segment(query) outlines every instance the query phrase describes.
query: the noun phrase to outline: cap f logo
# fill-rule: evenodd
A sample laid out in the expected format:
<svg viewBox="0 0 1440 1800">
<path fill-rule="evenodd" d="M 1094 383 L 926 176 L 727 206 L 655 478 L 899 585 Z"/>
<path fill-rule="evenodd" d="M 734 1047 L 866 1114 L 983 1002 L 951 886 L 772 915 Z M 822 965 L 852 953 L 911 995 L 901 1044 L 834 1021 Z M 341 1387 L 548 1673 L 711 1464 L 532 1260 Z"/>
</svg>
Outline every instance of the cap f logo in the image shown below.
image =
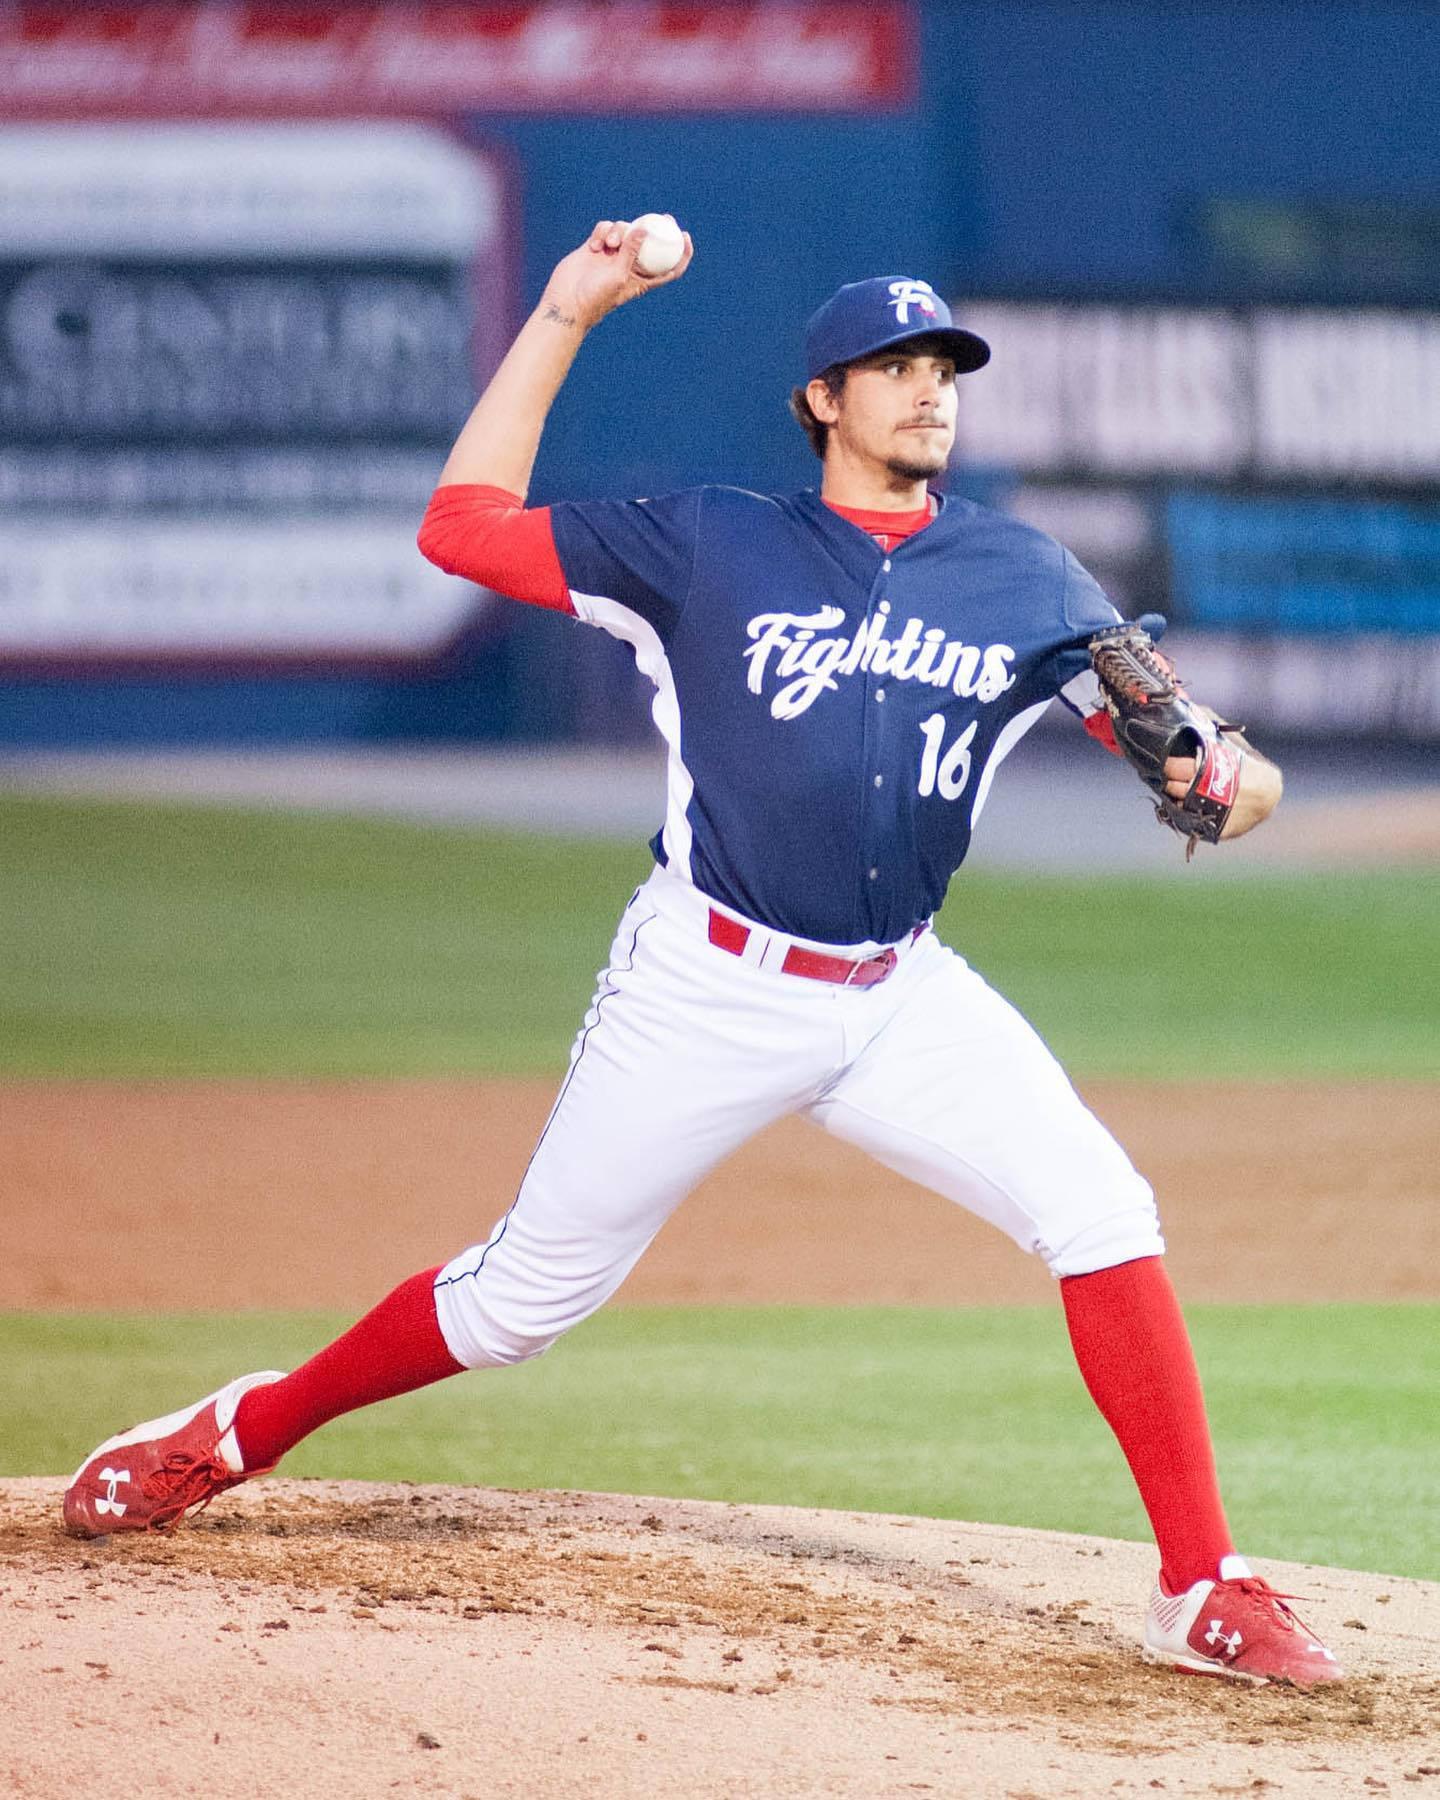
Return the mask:
<svg viewBox="0 0 1440 1800">
<path fill-rule="evenodd" d="M 897 323 L 903 326 L 911 323 L 911 309 L 932 318 L 936 317 L 935 292 L 929 283 L 919 279 L 902 279 L 889 283 L 889 305 L 895 309 Z"/>
</svg>

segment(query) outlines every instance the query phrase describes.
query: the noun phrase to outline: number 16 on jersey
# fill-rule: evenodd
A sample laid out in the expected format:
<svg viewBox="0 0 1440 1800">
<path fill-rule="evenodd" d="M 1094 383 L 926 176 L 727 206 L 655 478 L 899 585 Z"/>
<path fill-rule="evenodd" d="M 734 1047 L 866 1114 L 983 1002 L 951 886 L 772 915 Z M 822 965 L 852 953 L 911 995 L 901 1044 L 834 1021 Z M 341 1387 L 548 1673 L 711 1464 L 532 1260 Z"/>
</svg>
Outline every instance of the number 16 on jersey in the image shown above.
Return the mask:
<svg viewBox="0 0 1440 1800">
<path fill-rule="evenodd" d="M 942 799 L 953 802 L 964 792 L 971 773 L 971 747 L 979 721 L 972 721 L 942 756 L 946 721 L 944 713 L 936 712 L 919 725 L 925 741 L 921 758 L 918 791 L 920 797 L 927 797 L 938 791 Z"/>
</svg>

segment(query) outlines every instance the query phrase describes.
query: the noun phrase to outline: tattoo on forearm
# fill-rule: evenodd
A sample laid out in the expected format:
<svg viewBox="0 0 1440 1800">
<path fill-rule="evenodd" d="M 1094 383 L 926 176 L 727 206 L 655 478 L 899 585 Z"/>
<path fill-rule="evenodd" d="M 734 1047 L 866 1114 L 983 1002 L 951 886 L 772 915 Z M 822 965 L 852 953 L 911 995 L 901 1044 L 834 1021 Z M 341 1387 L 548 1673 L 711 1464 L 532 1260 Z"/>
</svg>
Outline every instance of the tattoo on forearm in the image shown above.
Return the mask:
<svg viewBox="0 0 1440 1800">
<path fill-rule="evenodd" d="M 546 320 L 554 322 L 566 328 L 573 328 L 577 322 L 576 316 L 564 313 L 555 303 L 546 303 L 541 316 Z"/>
</svg>

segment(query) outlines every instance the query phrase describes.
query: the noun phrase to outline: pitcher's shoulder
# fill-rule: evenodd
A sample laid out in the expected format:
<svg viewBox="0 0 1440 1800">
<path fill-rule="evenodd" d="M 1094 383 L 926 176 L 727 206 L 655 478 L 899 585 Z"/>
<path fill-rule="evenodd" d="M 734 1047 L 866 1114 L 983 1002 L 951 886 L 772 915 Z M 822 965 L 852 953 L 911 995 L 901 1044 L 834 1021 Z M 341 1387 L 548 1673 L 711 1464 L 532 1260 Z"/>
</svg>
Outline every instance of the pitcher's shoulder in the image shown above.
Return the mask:
<svg viewBox="0 0 1440 1800">
<path fill-rule="evenodd" d="M 1004 511 L 958 496 L 946 496 L 940 517 L 969 542 L 1005 551 L 1038 564 L 1046 564 L 1061 572 L 1068 553 L 1057 540 L 1041 529 Z"/>
</svg>

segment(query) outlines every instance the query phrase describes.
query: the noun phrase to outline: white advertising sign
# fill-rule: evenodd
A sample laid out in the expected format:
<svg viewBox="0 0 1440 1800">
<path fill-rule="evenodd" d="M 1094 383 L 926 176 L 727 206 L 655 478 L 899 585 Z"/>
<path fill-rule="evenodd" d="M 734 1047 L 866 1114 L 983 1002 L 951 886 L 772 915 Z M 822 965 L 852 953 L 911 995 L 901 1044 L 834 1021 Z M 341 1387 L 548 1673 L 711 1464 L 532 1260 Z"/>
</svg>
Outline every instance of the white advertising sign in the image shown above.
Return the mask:
<svg viewBox="0 0 1440 1800">
<path fill-rule="evenodd" d="M 215 662 L 433 656 L 483 601 L 474 589 L 431 570 L 414 545 L 421 507 L 474 391 L 509 337 L 507 196 L 502 165 L 430 124 L 383 121 L 352 124 L 214 122 L 7 126 L 0 129 L 0 654 L 7 663 L 211 657 Z"/>
<path fill-rule="evenodd" d="M 965 461 L 1041 474 L 1231 478 L 1417 484 L 1440 477 L 1440 313 L 1367 310 L 1183 308 L 979 302 L 956 302 L 956 317 L 992 342 L 992 362 L 964 381 L 956 454 Z"/>
<path fill-rule="evenodd" d="M 434 127 L 409 122 L 324 123 L 160 123 L 0 126 L 0 246 L 5 256 L 52 255 L 328 258 L 356 254 L 428 256 L 467 261 L 479 247 L 495 247 L 502 225 L 502 193 L 497 169 Z"/>
<path fill-rule="evenodd" d="M 92 659 L 120 654 L 198 657 L 422 655 L 443 649 L 473 610 L 473 590 L 433 569 L 415 550 L 413 520 L 408 532 L 386 522 L 266 521 L 69 525 L 61 537 L 46 525 L 0 521 L 0 658 L 70 656 Z"/>
</svg>

